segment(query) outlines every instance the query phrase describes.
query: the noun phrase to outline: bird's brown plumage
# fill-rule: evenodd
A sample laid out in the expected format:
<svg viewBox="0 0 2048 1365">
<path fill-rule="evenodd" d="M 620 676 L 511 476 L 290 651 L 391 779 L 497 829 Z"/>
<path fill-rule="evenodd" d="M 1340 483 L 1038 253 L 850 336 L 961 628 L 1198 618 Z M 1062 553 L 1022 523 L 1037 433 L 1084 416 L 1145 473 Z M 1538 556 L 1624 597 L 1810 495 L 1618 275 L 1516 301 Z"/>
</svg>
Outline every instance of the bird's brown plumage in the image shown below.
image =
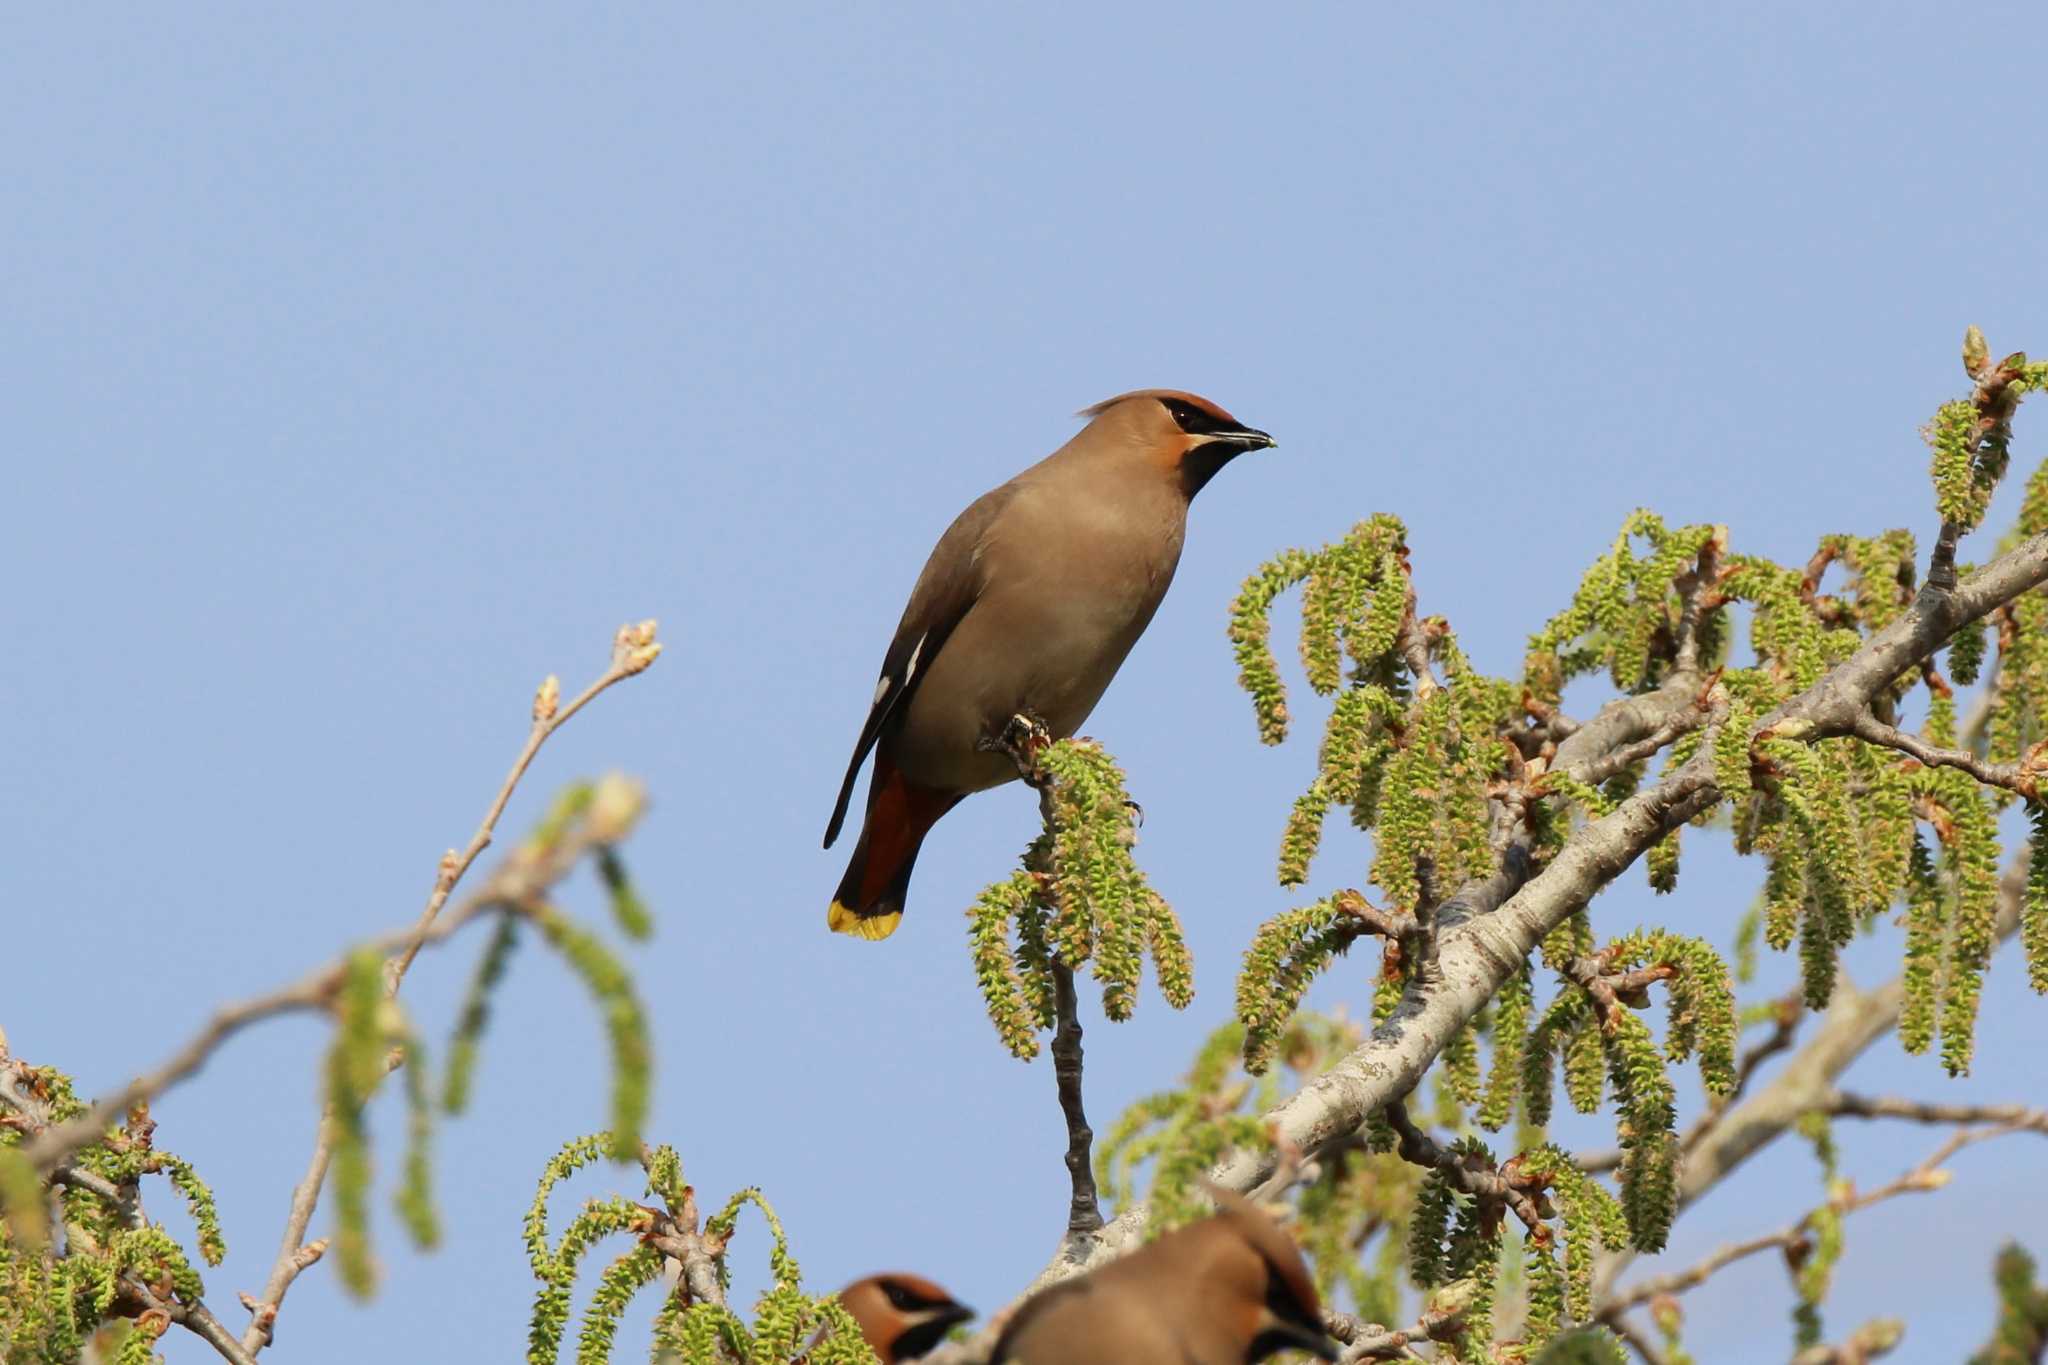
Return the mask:
<svg viewBox="0 0 2048 1365">
<path fill-rule="evenodd" d="M 1320 1302 L 1297 1247 L 1277 1225 L 1247 1202 L 1217 1191 L 1218 1214 L 1176 1230 L 1124 1258 L 1044 1291 L 1021 1306 L 998 1340 L 991 1359 L 998 1365 L 1245 1365 L 1285 1349 L 1301 1349 L 1334 1361 L 1338 1349 L 1322 1329 Z"/>
<path fill-rule="evenodd" d="M 865 1340 L 884 1365 L 915 1359 L 931 1351 L 953 1326 L 970 1318 L 973 1313 L 933 1282 L 908 1273 L 894 1272 L 859 1279 L 840 1291 L 838 1298 L 860 1327 Z"/>
<path fill-rule="evenodd" d="M 832 929 L 872 940 L 888 936 L 899 922 L 911 869 L 927 830 L 964 796 L 1015 779 L 1012 760 L 981 745 L 1020 713 L 1042 721 L 1055 739 L 1072 735 L 1082 724 L 1162 600 L 1179 560 L 1189 501 L 1231 457 L 1274 442 L 1206 399 L 1177 390 L 1140 390 L 1087 408 L 1090 423 L 1053 454 L 971 504 L 940 538 L 915 586 L 883 663 L 877 687 L 824 838 L 830 848 L 841 827 L 860 766 L 872 749 L 876 757 L 861 833 L 827 917 Z"/>
</svg>

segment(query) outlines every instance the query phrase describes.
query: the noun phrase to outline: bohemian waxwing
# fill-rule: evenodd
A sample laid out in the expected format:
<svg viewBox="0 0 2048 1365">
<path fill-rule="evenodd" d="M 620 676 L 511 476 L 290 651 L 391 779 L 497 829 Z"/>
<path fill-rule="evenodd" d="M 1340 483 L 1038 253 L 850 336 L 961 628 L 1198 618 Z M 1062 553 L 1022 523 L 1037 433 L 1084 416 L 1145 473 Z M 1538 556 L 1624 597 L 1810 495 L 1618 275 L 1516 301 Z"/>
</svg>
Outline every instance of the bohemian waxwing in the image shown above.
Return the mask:
<svg viewBox="0 0 2048 1365">
<path fill-rule="evenodd" d="M 1083 723 L 1161 602 L 1179 560 L 1190 499 L 1239 453 L 1276 444 L 1206 399 L 1176 390 L 1145 390 L 1118 396 L 1084 411 L 1093 420 L 1055 453 L 972 503 L 941 537 L 919 577 L 885 658 L 869 710 L 824 837 L 828 849 L 840 831 L 860 766 L 871 749 L 876 757 L 861 833 L 827 916 L 831 929 L 871 940 L 886 938 L 899 924 L 914 861 L 928 829 L 963 797 L 1015 779 L 1013 759 L 986 747 L 1018 715 L 1041 721 L 1054 739 L 1070 737 Z"/>
<path fill-rule="evenodd" d="M 952 1327 L 971 1318 L 974 1311 L 954 1301 L 948 1293 L 928 1280 L 906 1273 L 890 1273 L 859 1279 L 839 1292 L 838 1299 L 858 1323 L 868 1345 L 885 1365 L 893 1365 L 925 1355 L 941 1342 Z"/>
<path fill-rule="evenodd" d="M 1241 1199 L 1212 1190 L 1220 1205 L 1217 1215 L 1167 1233 L 1154 1242 L 1089 1274 L 1056 1285 L 1022 1304 L 999 1338 L 991 1358 L 995 1365 L 1246 1365 L 1287 1349 L 1304 1350 L 1326 1361 L 1336 1361 L 1340 1348 L 1322 1329 L 1319 1299 L 1296 1245 L 1272 1220 Z"/>
</svg>

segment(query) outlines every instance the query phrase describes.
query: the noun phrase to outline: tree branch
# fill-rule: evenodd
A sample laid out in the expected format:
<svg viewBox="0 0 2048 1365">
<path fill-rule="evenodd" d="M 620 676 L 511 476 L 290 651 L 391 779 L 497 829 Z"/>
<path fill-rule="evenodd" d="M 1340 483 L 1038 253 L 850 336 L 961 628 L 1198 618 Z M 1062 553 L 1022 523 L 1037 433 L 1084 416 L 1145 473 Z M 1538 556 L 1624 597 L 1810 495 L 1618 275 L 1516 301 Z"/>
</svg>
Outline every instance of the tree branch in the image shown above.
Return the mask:
<svg viewBox="0 0 2048 1365">
<path fill-rule="evenodd" d="M 1708 744 L 1691 762 L 1577 830 L 1543 870 L 1530 876 L 1533 851 L 1524 833 L 1507 844 L 1494 876 L 1464 886 L 1440 908 L 1439 980 L 1410 991 L 1366 1042 L 1262 1117 L 1276 1149 L 1294 1149 L 1310 1160 L 1352 1136 L 1367 1117 L 1412 1089 L 1435 1058 L 1555 927 L 1583 906 L 1665 834 L 1718 802 Z M 2048 580 L 2048 533 L 2031 537 L 1949 590 L 1929 584 L 1901 615 L 1807 689 L 1770 712 L 1751 739 L 1811 739 L 1850 733 L 1877 693 L 1944 644 L 1957 628 Z M 1551 766 L 1575 773 L 1658 730 L 1675 714 L 1697 704 L 1701 679 L 1681 670 L 1652 692 L 1611 702 L 1559 744 Z M 1780 1116 L 1784 1095 L 1773 1087 L 1725 1115 L 1684 1164 L 1680 1189 L 1694 1197 L 1790 1123 L 1799 1110 Z M 1836 1013 L 1786 1074 L 1817 1073 L 1831 1078 L 1897 1020 L 1903 987 L 1896 983 Z M 1137 1248 L 1149 1213 L 1140 1203 L 1120 1214 L 1083 1248 L 1069 1243 L 1032 1285 L 1034 1290 Z M 1274 1150 L 1232 1152 L 1210 1175 L 1220 1187 L 1239 1193 L 1255 1191 L 1281 1164 Z M 992 1339 L 985 1336 L 947 1361 L 983 1360 Z"/>
<path fill-rule="evenodd" d="M 1598 1304 L 1594 1319 L 1608 1322 L 1662 1295 L 1677 1295 L 1697 1286 L 1731 1263 L 1773 1248 L 1793 1249 L 1805 1243 L 1813 1217 L 1811 1213 L 1786 1227 L 1748 1241 L 1723 1246 L 1686 1269 L 1648 1278 Z M 2016 1125 L 2006 1124 L 1995 1127 L 1958 1131 L 1920 1163 L 1890 1183 L 1860 1195 L 1848 1186 L 1826 1206 L 1843 1215 L 1858 1212 L 1900 1195 L 1938 1190 L 1947 1184 L 1951 1175 L 1941 1165 L 1963 1147 L 2017 1130 Z"/>
<path fill-rule="evenodd" d="M 1477 1199 L 1512 1209 L 1538 1245 L 1548 1245 L 1553 1233 L 1545 1220 L 1556 1216 L 1538 1182 L 1526 1176 L 1519 1183 L 1511 1172 L 1485 1169 L 1471 1165 L 1455 1152 L 1442 1146 L 1414 1124 L 1403 1100 L 1389 1104 L 1382 1113 L 1398 1137 L 1400 1156 L 1411 1164 L 1443 1172 L 1453 1186 Z"/>
<path fill-rule="evenodd" d="M 1326 1311 L 1323 1319 L 1326 1330 L 1345 1348 L 1339 1357 L 1339 1365 L 1357 1365 L 1361 1362 L 1391 1360 L 1418 1360 L 1425 1359 L 1410 1348 L 1414 1343 L 1441 1340 L 1454 1334 L 1462 1324 L 1463 1310 L 1432 1310 L 1426 1312 L 1411 1326 L 1396 1330 L 1365 1322 L 1352 1315 L 1334 1311 Z"/>
<path fill-rule="evenodd" d="M 2012 1131 L 2029 1131 L 2048 1136 L 2048 1111 L 2015 1104 L 1944 1104 L 1914 1101 L 1896 1097 L 1870 1097 L 1837 1091 L 1822 1106 L 1831 1116 L 1859 1118 L 1900 1118 L 1922 1123 L 1995 1124 Z"/>
<path fill-rule="evenodd" d="M 455 886 L 494 837 L 496 825 L 530 763 L 548 738 L 595 697 L 619 681 L 645 671 L 662 652 L 652 619 L 615 631 L 611 661 L 606 670 L 566 706 L 559 706 L 559 681 L 551 674 L 535 694 L 530 734 L 465 850 L 444 854 L 426 904 L 404 948 L 386 965 L 386 997 L 395 997 L 406 974 L 435 927 L 435 922 Z M 331 1110 L 322 1115 L 305 1175 L 294 1189 L 279 1250 L 241 1344 L 253 1356 L 273 1339 L 276 1312 L 295 1277 L 313 1262 L 300 1255 L 311 1218 L 316 1209 L 337 1137 L 336 1122 Z"/>
<path fill-rule="evenodd" d="M 1828 1107 L 1838 1095 L 1833 1082 L 1873 1044 L 1896 1028 L 1905 1001 L 1902 975 L 1869 992 L 1858 992 L 1843 975 L 1821 1025 L 1779 1073 L 1750 1099 L 1717 1115 L 1710 1114 L 1686 1138 L 1678 1178 L 1678 1211 L 1680 1215 L 1752 1156 L 1793 1126 L 1803 1114 Z M 2023 852 L 2012 860 L 2000 881 L 1998 910 L 1994 924 L 1994 943 L 2001 943 L 2016 931 L 2029 861 Z M 1596 1296 L 1605 1293 L 1635 1256 L 1631 1251 L 1604 1256 L 1595 1274 Z"/>
<path fill-rule="evenodd" d="M 2020 763 L 1991 764 L 1968 750 L 1934 746 L 1909 733 L 1887 724 L 1866 711 L 1854 718 L 1853 733 L 1865 741 L 1901 752 L 1927 766 L 1942 766 L 1960 769 L 1985 785 L 2007 790 L 2032 800 L 2039 800 L 2037 774 L 2048 768 L 2048 745 L 2035 745 Z"/>
<path fill-rule="evenodd" d="M 209 1342 L 234 1365 L 253 1365 L 252 1359 L 200 1299 L 160 1298 L 135 1275 L 131 1273 L 120 1275 L 119 1288 L 142 1305 L 145 1312 L 160 1313 L 166 1322 L 180 1324 Z M 71 1161 L 68 1152 L 48 1175 L 51 1182 L 88 1191 L 113 1205 L 129 1228 L 149 1226 L 134 1181 L 119 1183 Z M 23 1086 L 27 1065 L 11 1056 L 4 1033 L 0 1033 L 0 1101 L 19 1115 L 19 1124 L 33 1134 L 50 1128 L 50 1109 Z"/>
<path fill-rule="evenodd" d="M 1056 1025 L 1050 1048 L 1058 1098 L 1069 1140 L 1064 1160 L 1069 1173 L 1071 1191 L 1065 1242 L 1071 1256 L 1088 1246 L 1104 1225 L 1092 1165 L 1092 1131 L 1085 1114 L 1083 1091 L 1083 1036 L 1071 967 L 1053 949 L 1050 965 L 1054 981 Z M 1006 754 L 1016 766 L 1020 779 L 1036 791 L 1047 841 L 1053 837 L 1057 817 L 1050 780 L 1038 760 L 1051 739 L 1048 729 L 1035 716 L 1012 716 L 1001 735 L 985 739 L 983 747 Z M 1042 874 L 1047 887 L 1054 886 L 1050 865 L 1031 869 Z"/>
</svg>

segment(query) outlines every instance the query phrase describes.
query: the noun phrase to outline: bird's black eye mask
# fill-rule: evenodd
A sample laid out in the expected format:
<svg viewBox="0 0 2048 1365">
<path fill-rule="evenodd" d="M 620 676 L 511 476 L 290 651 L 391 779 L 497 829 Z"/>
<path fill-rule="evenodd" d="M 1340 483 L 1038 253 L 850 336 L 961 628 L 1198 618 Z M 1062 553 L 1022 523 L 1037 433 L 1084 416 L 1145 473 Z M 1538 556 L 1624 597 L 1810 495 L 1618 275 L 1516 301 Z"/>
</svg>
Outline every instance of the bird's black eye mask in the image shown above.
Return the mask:
<svg viewBox="0 0 2048 1365">
<path fill-rule="evenodd" d="M 1162 402 L 1181 430 L 1189 434 L 1196 435 L 1236 429 L 1232 424 L 1204 409 L 1180 400 L 1163 399 Z"/>
</svg>

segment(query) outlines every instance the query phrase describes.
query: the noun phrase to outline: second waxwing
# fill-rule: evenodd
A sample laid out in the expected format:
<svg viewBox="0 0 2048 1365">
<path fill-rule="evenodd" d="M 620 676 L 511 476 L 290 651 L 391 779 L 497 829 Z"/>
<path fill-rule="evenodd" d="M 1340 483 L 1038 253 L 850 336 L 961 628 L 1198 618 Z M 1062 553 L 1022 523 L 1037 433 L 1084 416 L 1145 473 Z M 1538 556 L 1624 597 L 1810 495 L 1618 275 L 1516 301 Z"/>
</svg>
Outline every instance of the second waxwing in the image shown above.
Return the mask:
<svg viewBox="0 0 2048 1365">
<path fill-rule="evenodd" d="M 973 1317 L 973 1310 L 958 1303 L 946 1291 L 930 1281 L 911 1274 L 898 1272 L 871 1276 L 855 1281 L 839 1292 L 838 1299 L 858 1324 L 867 1343 L 884 1365 L 892 1365 L 924 1356 L 943 1340 L 952 1327 Z"/>
<path fill-rule="evenodd" d="M 1092 420 L 1058 451 L 972 503 L 941 537 L 918 579 L 889 648 L 823 841 L 829 849 L 841 828 L 859 770 L 872 750 L 874 764 L 861 833 L 827 916 L 832 930 L 871 940 L 888 937 L 900 921 L 913 865 L 929 828 L 965 796 L 1017 779 L 1014 760 L 987 747 L 1017 716 L 1041 722 L 1054 740 L 1074 735 L 1160 605 L 1179 561 L 1190 500 L 1230 459 L 1275 442 L 1206 399 L 1178 390 L 1146 390 L 1118 396 L 1085 411 Z"/>
<path fill-rule="evenodd" d="M 1319 1298 L 1296 1245 L 1271 1219 L 1243 1200 L 1217 1191 L 1218 1214 L 1168 1233 L 1139 1250 L 1086 1275 L 1060 1283 L 1024 1303 L 999 1338 L 991 1360 L 998 1365 L 1246 1365 L 1286 1349 L 1306 1351 L 1325 1361 L 1336 1361 L 1340 1349 L 1322 1328 Z"/>
</svg>

